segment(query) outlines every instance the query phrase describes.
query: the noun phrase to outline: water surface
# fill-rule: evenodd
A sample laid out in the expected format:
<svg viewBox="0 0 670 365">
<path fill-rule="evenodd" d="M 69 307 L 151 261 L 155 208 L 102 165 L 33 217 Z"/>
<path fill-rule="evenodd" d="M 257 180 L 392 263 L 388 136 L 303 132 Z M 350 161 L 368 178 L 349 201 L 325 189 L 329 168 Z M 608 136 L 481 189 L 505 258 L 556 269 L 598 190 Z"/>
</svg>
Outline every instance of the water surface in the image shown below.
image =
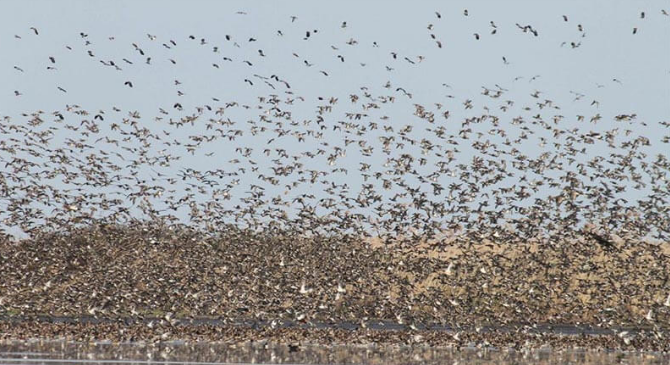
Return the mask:
<svg viewBox="0 0 670 365">
<path fill-rule="evenodd" d="M 88 343 L 77 343 L 61 341 L 36 341 L 0 343 L 0 363 L 9 364 L 151 364 L 155 363 L 168 364 L 429 364 L 613 364 L 667 364 L 670 360 L 670 355 L 654 353 L 591 351 L 572 350 L 566 351 L 554 351 L 549 348 L 530 351 L 518 351 L 495 349 L 485 349 L 473 347 L 457 349 L 399 346 L 321 346 L 300 344 L 282 345 L 265 342 L 252 342 L 240 344 L 170 342 L 158 344 L 135 343 L 115 344 L 107 342 Z"/>
</svg>

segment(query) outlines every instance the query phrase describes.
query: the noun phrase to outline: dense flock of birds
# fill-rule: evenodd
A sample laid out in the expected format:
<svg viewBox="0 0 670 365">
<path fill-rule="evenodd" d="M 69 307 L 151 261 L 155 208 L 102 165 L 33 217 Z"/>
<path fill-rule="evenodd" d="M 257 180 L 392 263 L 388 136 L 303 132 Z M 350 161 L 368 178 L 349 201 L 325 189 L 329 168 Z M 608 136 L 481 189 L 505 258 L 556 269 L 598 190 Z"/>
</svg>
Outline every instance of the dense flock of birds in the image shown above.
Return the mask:
<svg viewBox="0 0 670 365">
<path fill-rule="evenodd" d="M 205 35 L 191 32 L 101 35 L 101 30 L 79 31 L 64 40 L 51 34 L 47 24 L 27 25 L 12 38 L 16 52 L 0 59 L 0 71 L 17 81 L 0 93 L 0 233 L 0 273 L 0 332 L 7 338 L 68 338 L 83 342 L 102 338 L 128 342 L 146 339 L 157 342 L 174 339 L 313 341 L 317 343 L 491 344 L 518 347 L 542 345 L 668 350 L 670 222 L 670 118 L 642 105 L 639 111 L 624 110 L 615 97 L 637 90 L 626 74 L 592 78 L 568 90 L 544 81 L 557 77 L 523 67 L 522 57 L 493 44 L 502 36 L 523 45 L 551 43 L 562 56 L 579 58 L 595 44 L 587 32 L 599 26 L 579 22 L 577 14 L 554 14 L 554 25 L 486 19 L 452 37 L 444 28 L 455 18 L 468 22 L 483 16 L 473 10 L 427 12 L 421 41 L 410 37 L 411 47 L 356 31 L 356 18 L 315 26 L 303 15 L 279 18 L 280 30 L 231 26 Z M 509 75 L 464 93 L 458 82 L 433 71 L 455 57 L 450 51 L 457 41 L 473 47 L 473 58 L 484 57 Z M 667 10 L 631 14 L 636 21 L 624 36 L 639 40 L 651 33 L 648 21 L 670 21 Z M 609 336 L 558 336 L 551 324 L 589 325 L 611 329 Z M 231 19 L 250 19 L 254 15 L 238 11 Z M 378 331 L 387 323 L 407 331 Z M 215 320 L 195 327 L 190 319 Z M 54 315 L 73 322 L 52 322 Z M 27 49 L 31 59 L 18 55 Z"/>
<path fill-rule="evenodd" d="M 97 48 L 102 42 L 117 42 L 114 37 L 102 38 L 82 32 L 63 47 L 80 63 L 91 62 L 122 75 L 138 67 L 149 74 L 156 64 L 178 65 L 182 46 L 196 53 L 201 66 L 225 71 L 228 63 L 242 63 L 248 70 L 233 87 L 255 94 L 253 103 L 212 97 L 192 107 L 180 99 L 194 87 L 184 75 L 174 74 L 170 81 L 176 96 L 153 113 L 125 109 L 121 106 L 92 110 L 72 103 L 59 110 L 37 110 L 0 118 L 0 226 L 9 234 L 65 229 L 97 222 L 128 223 L 139 219 L 187 223 L 212 232 L 229 224 L 256 230 L 286 229 L 306 235 L 342 233 L 393 240 L 431 240 L 464 233 L 492 239 L 546 238 L 555 241 L 568 237 L 587 236 L 603 246 L 611 245 L 613 235 L 632 240 L 652 237 L 666 241 L 670 233 L 670 134 L 650 139 L 648 124 L 657 123 L 667 132 L 670 120 L 645 121 L 629 110 L 606 115 L 599 113 L 600 99 L 573 90 L 567 109 L 583 111 L 575 116 L 548 93 L 532 88 L 540 75 L 516 77 L 509 85 L 482 86 L 479 96 L 436 95 L 434 100 L 420 100 L 414 88 L 393 79 L 400 69 L 421 68 L 426 56 L 405 54 L 387 45 L 351 38 L 328 49 L 339 66 L 354 62 L 355 67 L 384 69 L 387 79 L 343 93 L 310 96 L 297 89 L 289 74 L 264 74 L 254 64 L 271 62 L 272 52 L 254 46 L 260 37 L 275 37 L 288 44 L 318 41 L 319 29 L 303 29 L 299 17 L 291 16 L 283 30 L 246 39 L 229 33 L 214 39 L 192 34 L 172 39 L 149 33 L 130 45 L 115 45 L 115 55 Z M 498 24 L 491 20 L 489 29 L 472 34 L 472 42 L 499 34 L 499 29 L 508 26 L 521 37 L 542 37 L 542 28 L 529 24 Z M 295 52 L 290 56 L 327 90 L 336 70 L 324 68 Z M 587 39 L 586 27 L 559 13 L 556 19 L 580 31 L 575 37 L 555 46 L 571 51 Z M 427 18 L 427 34 L 439 50 L 448 47 L 437 31 L 444 16 L 439 11 Z M 34 51 L 48 71 L 58 73 L 63 60 Z M 362 61 L 353 57 L 364 47 L 380 50 L 384 57 Z M 636 36 L 648 17 L 668 18 L 667 10 L 652 14 L 641 13 L 631 36 Z M 44 35 L 36 26 L 14 35 L 16 43 Z M 128 77 L 123 80 L 123 88 L 141 89 L 141 79 Z M 55 93 L 73 93 L 67 84 L 43 86 Z M 16 60 L 14 65 L 1 64 L 23 74 L 35 72 Z M 17 88 L 5 102 L 25 97 L 28 91 Z M 605 87 L 616 87 L 624 82 L 615 77 Z M 526 98 L 512 100 L 512 89 Z M 445 93 L 453 92 L 449 83 L 441 84 Z M 351 26 L 342 20 L 342 32 Z M 474 16 L 464 9 L 463 17 Z"/>
</svg>

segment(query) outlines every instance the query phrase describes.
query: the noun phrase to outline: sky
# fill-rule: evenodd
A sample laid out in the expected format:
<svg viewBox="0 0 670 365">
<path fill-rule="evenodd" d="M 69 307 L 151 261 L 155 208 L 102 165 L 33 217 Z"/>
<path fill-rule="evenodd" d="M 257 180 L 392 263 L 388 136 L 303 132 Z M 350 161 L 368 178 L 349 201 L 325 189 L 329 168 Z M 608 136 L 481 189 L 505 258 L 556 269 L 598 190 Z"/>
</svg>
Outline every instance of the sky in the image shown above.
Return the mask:
<svg viewBox="0 0 670 365">
<path fill-rule="evenodd" d="M 131 42 L 169 55 L 159 44 L 170 39 L 180 40 L 180 47 L 186 46 L 188 34 L 207 39 L 210 45 L 221 44 L 221 54 L 241 55 L 255 62 L 254 72 L 290 74 L 295 88 L 307 94 L 341 89 L 367 84 L 388 76 L 379 64 L 389 63 L 389 52 L 410 56 L 425 55 L 420 73 L 406 72 L 399 64 L 393 76 L 394 83 L 411 87 L 417 97 L 441 92 L 442 81 L 452 85 L 454 92 L 479 92 L 481 85 L 509 85 L 515 77 L 541 75 L 533 87 L 559 95 L 575 90 L 608 100 L 613 105 L 648 111 L 651 117 L 667 115 L 668 83 L 668 17 L 661 14 L 664 2 L 593 1 L 587 2 L 520 1 L 514 2 L 382 2 L 268 2 L 89 1 L 3 1 L 2 8 L 1 61 L 3 65 L 22 65 L 30 72 L 21 74 L 9 67 L 3 67 L 0 74 L 5 85 L 2 95 L 12 104 L 2 103 L 6 113 L 33 109 L 37 97 L 45 110 L 51 102 L 54 108 L 68 102 L 86 105 L 112 101 L 139 108 L 162 103 L 171 90 L 160 81 L 171 82 L 174 75 L 182 75 L 199 87 L 184 97 L 196 99 L 200 94 L 239 95 L 251 90 L 231 81 L 231 74 L 244 73 L 245 66 L 238 62 L 227 66 L 223 72 L 192 62 L 180 62 L 176 68 L 165 62 L 148 67 L 124 68 L 124 72 L 102 71 L 95 62 L 86 63 L 77 56 L 83 47 L 79 33 L 84 31 L 95 45 L 96 59 L 132 50 Z M 352 37 L 361 43 L 356 47 L 341 47 L 347 60 L 370 63 L 370 67 L 356 69 L 353 61 L 339 66 L 329 45 L 342 45 Z M 289 63 L 293 51 L 317 64 L 308 74 L 298 61 Z M 326 85 L 315 80 L 316 68 L 330 70 L 333 76 Z M 131 91 L 112 81 L 137 78 L 146 77 L 146 82 L 136 80 L 137 88 Z M 49 72 L 43 67 L 48 55 L 56 56 L 60 66 L 58 72 Z M 540 33 L 539 37 L 521 33 L 515 23 L 533 25 Z M 233 35 L 242 48 L 233 50 L 223 42 L 225 34 Z M 306 29 L 319 29 L 319 33 L 306 42 L 299 42 Z M 70 87 L 66 95 L 54 93 L 54 84 Z M 445 46 L 438 50 L 429 36 L 435 33 Z M 559 45 L 563 42 L 583 41 L 578 49 Z M 489 35 L 491 20 L 500 28 L 496 35 Z M 13 98 L 13 89 L 24 89 L 24 98 Z M 31 25 L 41 30 L 39 37 L 31 37 Z M 614 88 L 612 77 L 621 80 L 625 87 Z M 269 57 L 261 59 L 255 52 L 263 48 Z M 577 24 L 582 24 L 587 37 L 581 38 Z M 157 35 L 157 41 L 150 43 L 145 34 Z M 473 33 L 481 33 L 480 42 L 474 42 Z M 250 37 L 259 40 L 250 45 L 245 40 Z M 276 30 L 281 30 L 287 35 L 278 38 Z M 370 47 L 373 40 L 380 44 L 378 48 Z M 640 28 L 636 35 L 631 34 L 634 26 Z M 640 19 L 641 11 L 646 11 L 646 19 Z M 563 22 L 562 15 L 568 15 L 569 22 Z M 435 31 L 425 29 L 432 22 Z M 607 86 L 598 91 L 596 83 Z M 503 55 L 511 64 L 503 65 Z M 436 19 L 435 10 L 444 16 Z M 298 16 L 293 24 L 289 16 Z M 339 28 L 344 20 L 348 28 Z M 75 47 L 69 52 L 63 45 Z M 96 93 L 88 92 L 97 85 Z M 465 8 L 470 16 L 462 16 Z"/>
<path fill-rule="evenodd" d="M 637 114 L 633 132 L 651 138 L 650 155 L 667 154 L 668 144 L 658 142 L 668 132 L 659 123 L 670 119 L 670 26 L 670 7 L 666 1 L 504 1 L 418 1 L 345 1 L 331 2 L 297 1 L 1 1 L 0 10 L 0 117 L 9 116 L 19 124 L 22 113 L 51 112 L 75 105 L 94 113 L 101 111 L 114 116 L 113 107 L 121 108 L 123 115 L 137 110 L 140 124 L 156 130 L 163 127 L 154 117 L 179 117 L 173 106 L 179 102 L 187 116 L 195 107 L 237 101 L 241 104 L 257 105 L 259 96 L 280 95 L 306 99 L 288 107 L 295 121 L 314 119 L 318 98 L 339 98 L 336 120 L 343 120 L 350 95 L 393 93 L 399 101 L 378 111 L 369 110 L 370 118 L 388 115 L 396 126 L 413 125 L 417 137 L 424 126 L 413 116 L 415 103 L 431 107 L 438 102 L 451 112 L 453 124 L 500 104 L 482 95 L 483 88 L 505 90 L 504 99 L 516 101 L 514 113 L 532 117 L 534 111 L 524 112 L 523 107 L 548 99 L 561 107 L 553 113 L 566 116 L 565 124 L 598 131 L 610 130 L 612 124 L 575 124 L 577 114 L 590 118 L 598 113 L 607 121 L 619 114 Z M 259 152 L 271 136 L 246 134 L 233 141 L 208 144 L 194 155 L 175 147 L 171 152 L 184 157 L 162 173 L 174 174 L 185 168 L 206 169 L 236 157 L 236 147 L 255 146 Z M 240 122 L 260 118 L 257 110 L 236 108 L 224 116 Z M 278 140 L 273 146 L 296 152 L 316 149 L 314 144 L 299 145 L 290 140 Z M 362 156 L 351 152 L 337 163 L 355 170 Z M 355 186 L 362 182 L 360 174 L 342 174 L 337 180 Z M 530 156 L 545 151 L 535 142 L 519 147 Z M 334 145 L 342 145 L 341 134 L 327 132 L 324 139 Z M 240 179 L 243 187 L 258 181 L 256 174 L 244 174 Z M 196 134 L 205 130 L 203 124 L 174 132 Z M 373 165 L 385 163 L 383 154 L 370 158 Z M 539 35 L 522 31 L 517 25 L 532 27 Z M 462 155 L 466 163 L 472 156 L 465 146 Z M 474 103 L 472 110 L 462 108 L 466 99 Z M 54 138 L 65 143 L 67 131 Z M 412 95 L 411 99 L 397 91 L 399 87 Z M 593 145 L 594 154 L 608 151 Z M 259 159 L 260 166 L 267 167 L 271 162 Z M 288 84 L 268 79 L 274 75 Z M 501 119 L 504 126 L 514 115 Z M 105 127 L 103 134 L 115 135 Z M 160 107 L 171 115 L 160 114 Z"/>
</svg>

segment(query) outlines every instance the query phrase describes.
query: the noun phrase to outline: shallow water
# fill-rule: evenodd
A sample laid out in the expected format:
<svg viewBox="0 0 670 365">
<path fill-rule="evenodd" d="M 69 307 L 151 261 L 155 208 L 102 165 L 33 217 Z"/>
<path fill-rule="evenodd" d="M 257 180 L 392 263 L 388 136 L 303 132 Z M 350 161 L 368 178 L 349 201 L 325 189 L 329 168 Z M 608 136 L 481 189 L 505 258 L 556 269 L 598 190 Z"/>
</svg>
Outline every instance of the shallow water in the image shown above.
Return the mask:
<svg viewBox="0 0 670 365">
<path fill-rule="evenodd" d="M 400 346 L 391 347 L 365 346 L 348 346 L 280 345 L 261 342 L 238 344 L 195 343 L 175 342 L 156 344 L 77 343 L 58 341 L 19 341 L 0 344 L 0 363 L 21 365 L 30 364 L 150 364 L 154 363 L 169 364 L 532 364 L 666 364 L 670 362 L 670 355 L 657 353 L 598 352 L 594 351 L 553 351 L 549 348 L 524 352 L 492 349 L 467 348 L 458 350 Z"/>
</svg>

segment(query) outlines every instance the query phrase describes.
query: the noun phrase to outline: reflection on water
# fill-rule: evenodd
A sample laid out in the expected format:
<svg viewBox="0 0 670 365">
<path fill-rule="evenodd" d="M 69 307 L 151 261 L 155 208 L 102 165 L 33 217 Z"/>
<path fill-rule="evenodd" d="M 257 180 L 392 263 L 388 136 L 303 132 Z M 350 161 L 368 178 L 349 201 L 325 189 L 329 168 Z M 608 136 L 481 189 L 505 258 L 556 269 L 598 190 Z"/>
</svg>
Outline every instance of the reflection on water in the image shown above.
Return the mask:
<svg viewBox="0 0 670 365">
<path fill-rule="evenodd" d="M 472 348 L 460 349 L 438 349 L 434 348 L 397 346 L 392 347 L 364 346 L 339 346 L 283 345 L 260 342 L 237 344 L 196 343 L 174 342 L 158 344 L 145 344 L 79 343 L 52 341 L 30 341 L 26 342 L 8 342 L 0 344 L 0 362 L 12 364 L 52 364 L 93 363 L 97 364 L 164 363 L 174 364 L 183 363 L 241 363 L 346 364 L 509 364 L 664 364 L 670 363 L 670 355 L 657 353 L 637 353 L 580 351 L 576 350 L 566 351 L 537 350 L 525 352 L 521 351 L 492 350 Z"/>
</svg>

